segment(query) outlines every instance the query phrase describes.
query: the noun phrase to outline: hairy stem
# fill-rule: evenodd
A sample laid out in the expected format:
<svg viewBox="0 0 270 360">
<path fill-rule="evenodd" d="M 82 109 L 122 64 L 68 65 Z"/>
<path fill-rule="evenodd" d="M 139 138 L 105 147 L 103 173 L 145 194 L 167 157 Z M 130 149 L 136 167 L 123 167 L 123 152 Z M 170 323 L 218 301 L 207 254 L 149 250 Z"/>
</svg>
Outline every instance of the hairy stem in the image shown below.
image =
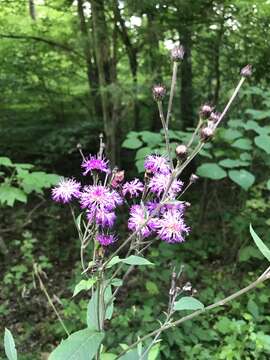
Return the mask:
<svg viewBox="0 0 270 360">
<path fill-rule="evenodd" d="M 166 150 L 168 154 L 169 158 L 170 164 L 171 169 L 173 170 L 173 163 L 171 153 L 170 143 L 169 138 L 168 127 L 166 123 L 163 111 L 162 103 L 163 102 L 159 101 L 156 103 L 158 104 L 158 108 L 161 121 L 163 127 L 165 140 L 166 144 Z"/>
<path fill-rule="evenodd" d="M 166 125 L 168 128 L 170 118 L 172 113 L 172 106 L 174 95 L 175 88 L 176 84 L 177 76 L 178 62 L 173 61 L 173 70 L 171 84 L 169 100 L 167 113 L 166 120 Z"/>
</svg>

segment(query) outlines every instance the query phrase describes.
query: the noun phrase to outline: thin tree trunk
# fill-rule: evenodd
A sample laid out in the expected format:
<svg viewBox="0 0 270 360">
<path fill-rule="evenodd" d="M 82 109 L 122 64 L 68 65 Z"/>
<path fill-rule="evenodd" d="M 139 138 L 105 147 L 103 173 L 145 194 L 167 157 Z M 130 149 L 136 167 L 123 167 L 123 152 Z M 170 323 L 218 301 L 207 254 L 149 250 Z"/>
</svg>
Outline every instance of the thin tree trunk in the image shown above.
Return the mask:
<svg viewBox="0 0 270 360">
<path fill-rule="evenodd" d="M 192 74 L 192 58 L 191 54 L 192 44 L 192 32 L 191 28 L 186 27 L 185 29 L 181 29 L 179 33 L 181 42 L 185 49 L 185 55 L 183 61 L 181 65 L 181 89 L 180 96 L 181 118 L 182 123 L 180 126 L 184 129 L 190 127 L 194 125 L 193 112 L 193 97 Z"/>
<path fill-rule="evenodd" d="M 94 45 L 99 77 L 99 84 L 101 93 L 102 111 L 103 115 L 104 129 L 106 137 L 107 149 L 107 154 L 113 166 L 116 164 L 116 155 L 117 151 L 116 136 L 116 125 L 113 120 L 112 113 L 111 97 L 108 89 L 108 85 L 111 85 L 111 57 L 110 50 L 109 35 L 105 19 L 104 4 L 103 0 L 91 0 L 91 6 L 93 23 L 94 37 Z"/>
<path fill-rule="evenodd" d="M 220 78 L 221 74 L 220 69 L 220 52 L 222 44 L 224 28 L 224 19 L 225 11 L 223 8 L 222 17 L 220 23 L 220 27 L 218 31 L 216 41 L 216 45 L 214 51 L 214 64 L 215 82 L 216 80 L 213 98 L 213 102 L 215 106 L 218 103 L 220 90 Z"/>
<path fill-rule="evenodd" d="M 31 19 L 35 21 L 36 19 L 36 12 L 34 0 L 29 0 L 29 11 L 30 17 L 33 18 Z"/>
</svg>

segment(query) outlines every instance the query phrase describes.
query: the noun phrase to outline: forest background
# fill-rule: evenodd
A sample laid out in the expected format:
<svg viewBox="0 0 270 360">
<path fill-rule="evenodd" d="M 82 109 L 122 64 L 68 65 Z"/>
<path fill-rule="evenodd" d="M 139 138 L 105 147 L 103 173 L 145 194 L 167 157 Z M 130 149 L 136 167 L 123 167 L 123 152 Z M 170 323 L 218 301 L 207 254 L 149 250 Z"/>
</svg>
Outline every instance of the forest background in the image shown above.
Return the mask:
<svg viewBox="0 0 270 360">
<path fill-rule="evenodd" d="M 162 150 L 162 134 L 157 108 L 151 96 L 152 84 L 163 83 L 169 87 L 172 66 L 169 51 L 176 42 L 185 47 L 185 56 L 179 69 L 170 136 L 173 146 L 186 140 L 197 123 L 199 108 L 204 103 L 214 104 L 219 112 L 228 99 L 239 78 L 240 69 L 248 63 L 253 65 L 253 75 L 247 82 L 214 140 L 183 175 L 183 181 L 196 171 L 200 179 L 184 199 L 192 204 L 188 214 L 188 224 L 192 226 L 192 232 L 185 243 L 177 245 L 158 244 L 149 250 L 148 257 L 158 264 L 151 272 L 140 270 L 128 282 L 118 301 L 118 315 L 112 319 L 113 330 L 108 345 L 113 348 L 133 340 L 156 327 L 156 319 L 166 301 L 169 287 L 168 280 L 173 264 L 184 265 L 184 282 L 189 282 L 199 298 L 205 305 L 245 285 L 264 268 L 265 263 L 253 244 L 249 234 L 250 222 L 267 243 L 270 233 L 270 172 L 270 89 L 270 0 L 122 0 L 0 0 L 0 177 L 1 226 L 0 231 L 0 270 L 2 281 L 0 297 L 1 333 L 6 325 L 13 331 L 22 360 L 44 359 L 62 336 L 62 330 L 39 288 L 34 286 L 32 271 L 34 261 L 39 262 L 48 276 L 47 285 L 70 331 L 83 327 L 87 299 L 82 295 L 71 299 L 76 282 L 80 277 L 79 246 L 69 211 L 52 203 L 49 187 L 58 179 L 56 175 L 80 177 L 80 147 L 87 153 L 95 153 L 98 148 L 100 132 L 104 134 L 111 163 L 126 171 L 127 177 L 142 176 L 143 157 L 157 149 Z M 161 359 L 268 359 L 270 351 L 269 305 L 270 291 L 266 283 L 261 288 L 226 307 L 165 333 L 155 355 Z"/>
</svg>

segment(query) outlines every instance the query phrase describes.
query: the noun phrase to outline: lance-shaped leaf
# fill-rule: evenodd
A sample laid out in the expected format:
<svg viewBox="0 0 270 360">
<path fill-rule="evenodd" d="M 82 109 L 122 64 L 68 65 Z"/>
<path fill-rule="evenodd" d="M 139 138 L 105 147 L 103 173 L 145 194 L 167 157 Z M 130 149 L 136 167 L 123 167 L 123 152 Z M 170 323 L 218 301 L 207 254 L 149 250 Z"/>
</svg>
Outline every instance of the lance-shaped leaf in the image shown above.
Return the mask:
<svg viewBox="0 0 270 360">
<path fill-rule="evenodd" d="M 17 360 L 17 351 L 16 349 L 14 340 L 11 332 L 6 327 L 4 337 L 4 347 L 6 355 L 8 359 L 9 360 Z"/>
<path fill-rule="evenodd" d="M 250 225 L 250 233 L 255 243 L 259 249 L 262 254 L 266 257 L 269 262 L 270 262 L 270 250 L 264 243 L 260 238 L 255 232 L 253 229 L 251 223 Z"/>
<path fill-rule="evenodd" d="M 204 308 L 204 305 L 198 300 L 192 297 L 182 297 L 182 298 L 174 303 L 174 310 L 199 310 Z"/>
</svg>

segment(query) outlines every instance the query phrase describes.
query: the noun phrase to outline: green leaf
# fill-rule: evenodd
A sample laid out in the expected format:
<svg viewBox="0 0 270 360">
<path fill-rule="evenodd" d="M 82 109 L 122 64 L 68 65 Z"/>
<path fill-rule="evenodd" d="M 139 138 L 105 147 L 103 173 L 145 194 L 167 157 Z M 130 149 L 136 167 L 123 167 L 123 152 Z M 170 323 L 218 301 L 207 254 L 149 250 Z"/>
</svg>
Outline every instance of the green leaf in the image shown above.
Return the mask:
<svg viewBox="0 0 270 360">
<path fill-rule="evenodd" d="M 270 262 L 270 251 L 269 249 L 255 232 L 253 229 L 251 223 L 250 226 L 250 233 L 255 243 L 259 249 L 262 254 L 266 257 L 269 262 Z"/>
<path fill-rule="evenodd" d="M 119 360 L 139 360 L 139 356 L 137 350 L 138 349 L 133 349 L 135 350 L 132 350 L 128 352 L 119 358 Z"/>
<path fill-rule="evenodd" d="M 121 260 L 118 255 L 116 256 L 114 256 L 109 262 L 106 266 L 106 268 L 110 268 L 115 265 L 121 262 L 122 262 L 122 258 Z"/>
<path fill-rule="evenodd" d="M 247 191 L 253 184 L 255 182 L 255 178 L 253 174 L 243 169 L 239 170 L 230 170 L 229 173 L 229 178 L 244 189 L 245 190 Z"/>
<path fill-rule="evenodd" d="M 122 286 L 123 282 L 123 280 L 118 278 L 114 278 L 111 282 L 112 287 L 113 286 L 117 286 L 116 287 Z"/>
<path fill-rule="evenodd" d="M 270 180 L 268 180 L 267 183 L 267 189 L 270 190 Z"/>
<path fill-rule="evenodd" d="M 157 295 L 159 292 L 159 290 L 156 284 L 152 281 L 148 281 L 150 280 L 146 281 L 146 288 L 149 293 L 149 294 L 153 295 Z"/>
<path fill-rule="evenodd" d="M 122 258 L 122 262 L 126 264 L 133 265 L 139 265 L 137 266 L 144 265 L 155 265 L 146 259 L 145 258 L 133 255 L 132 255 L 127 258 L 123 259 Z"/>
<path fill-rule="evenodd" d="M 13 166 L 13 164 L 11 160 L 7 157 L 0 157 L 0 165 L 7 166 L 7 167 L 9 166 Z"/>
<path fill-rule="evenodd" d="M 138 160 L 142 160 L 143 158 L 143 161 L 145 157 L 150 154 L 152 150 L 150 149 L 152 148 L 146 147 L 142 147 L 144 148 L 140 148 L 136 153 L 136 155 L 135 159 Z"/>
<path fill-rule="evenodd" d="M 161 144 L 163 140 L 161 134 L 153 132 L 147 131 L 141 131 L 140 134 L 142 138 L 143 142 L 145 142 L 148 146 L 153 147 Z"/>
<path fill-rule="evenodd" d="M 59 181 L 60 176 L 53 174 L 48 174 L 44 172 L 34 172 L 30 173 L 27 171 L 18 169 L 18 178 L 20 179 L 21 185 L 23 189 L 26 193 L 30 193 L 34 191 L 38 193 L 42 193 L 43 188 L 49 188 L 53 185 L 57 184 Z"/>
<path fill-rule="evenodd" d="M 250 246 L 250 245 L 240 249 L 238 256 L 240 262 L 245 262 L 252 258 L 254 258 L 261 259 L 262 257 L 261 253 L 257 250 L 259 249 L 254 248 L 254 246 Z"/>
<path fill-rule="evenodd" d="M 198 175 L 202 177 L 209 178 L 215 180 L 219 180 L 225 178 L 227 175 L 225 171 L 218 165 L 213 163 L 205 163 L 198 167 L 197 172 Z"/>
<path fill-rule="evenodd" d="M 25 203 L 27 202 L 27 197 L 25 193 L 20 189 L 9 185 L 4 183 L 0 185 L 0 203 L 2 204 L 6 204 L 9 206 L 13 207 L 15 200 Z"/>
<path fill-rule="evenodd" d="M 100 360 L 113 360 L 118 356 L 112 353 L 101 353 L 100 358 Z"/>
<path fill-rule="evenodd" d="M 80 292 L 84 290 L 88 291 L 89 290 L 90 290 L 95 283 L 97 279 L 96 278 L 92 278 L 87 280 L 82 280 L 76 285 L 74 290 L 73 297 L 77 295 Z"/>
<path fill-rule="evenodd" d="M 137 138 L 130 138 L 126 139 L 122 144 L 123 149 L 124 148 L 131 149 L 136 149 L 140 148 L 143 144 L 142 141 L 141 141 Z"/>
<path fill-rule="evenodd" d="M 230 159 L 226 159 L 219 161 L 219 164 L 224 167 L 227 168 L 233 168 L 243 166 L 247 166 L 250 164 L 248 163 L 240 160 Z"/>
<path fill-rule="evenodd" d="M 147 360 L 156 360 L 160 352 L 160 343 L 156 343 L 150 350 L 148 354 L 148 356 Z"/>
<path fill-rule="evenodd" d="M 251 150 L 252 148 L 252 143 L 250 139 L 244 138 L 242 138 L 237 140 L 231 145 L 234 147 L 244 150 Z"/>
<path fill-rule="evenodd" d="M 255 143 L 259 148 L 263 149 L 266 153 L 270 154 L 270 136 L 266 135 L 261 135 L 256 137 L 255 138 Z"/>
<path fill-rule="evenodd" d="M 104 333 L 98 333 L 88 328 L 76 332 L 69 336 L 66 340 L 62 341 L 58 347 L 51 353 L 48 360 L 92 360 L 96 353 L 99 348 L 100 344 L 104 337 Z"/>
<path fill-rule="evenodd" d="M 188 297 L 183 297 L 179 300 L 174 303 L 174 310 L 199 310 L 204 308 L 204 305 L 198 300 L 192 297 L 186 296 Z"/>
<path fill-rule="evenodd" d="M 87 324 L 88 328 L 98 330 L 98 326 L 97 309 L 97 292 L 95 291 L 87 306 Z M 106 306 L 111 299 L 112 295 L 111 285 L 108 285 L 104 293 L 104 304 L 105 302 Z M 101 314 L 101 317 L 105 319 L 110 319 L 112 315 L 113 311 L 113 302 L 112 300 L 109 306 L 107 306 L 105 317 L 104 314 Z M 102 311 L 102 309 L 100 306 L 100 311 Z"/>
<path fill-rule="evenodd" d="M 145 160 L 143 159 L 139 159 L 141 160 L 137 160 L 135 163 L 137 169 L 139 173 L 143 173 L 144 171 L 144 164 Z"/>
<path fill-rule="evenodd" d="M 9 360 L 17 360 L 17 351 L 15 345 L 14 339 L 9 329 L 5 328 L 4 341 L 4 345 L 5 353 L 8 359 Z"/>
<path fill-rule="evenodd" d="M 219 131 L 220 136 L 224 139 L 224 140 L 229 142 L 234 140 L 242 136 L 242 133 L 240 131 L 233 129 L 225 129 L 221 128 Z"/>
</svg>

